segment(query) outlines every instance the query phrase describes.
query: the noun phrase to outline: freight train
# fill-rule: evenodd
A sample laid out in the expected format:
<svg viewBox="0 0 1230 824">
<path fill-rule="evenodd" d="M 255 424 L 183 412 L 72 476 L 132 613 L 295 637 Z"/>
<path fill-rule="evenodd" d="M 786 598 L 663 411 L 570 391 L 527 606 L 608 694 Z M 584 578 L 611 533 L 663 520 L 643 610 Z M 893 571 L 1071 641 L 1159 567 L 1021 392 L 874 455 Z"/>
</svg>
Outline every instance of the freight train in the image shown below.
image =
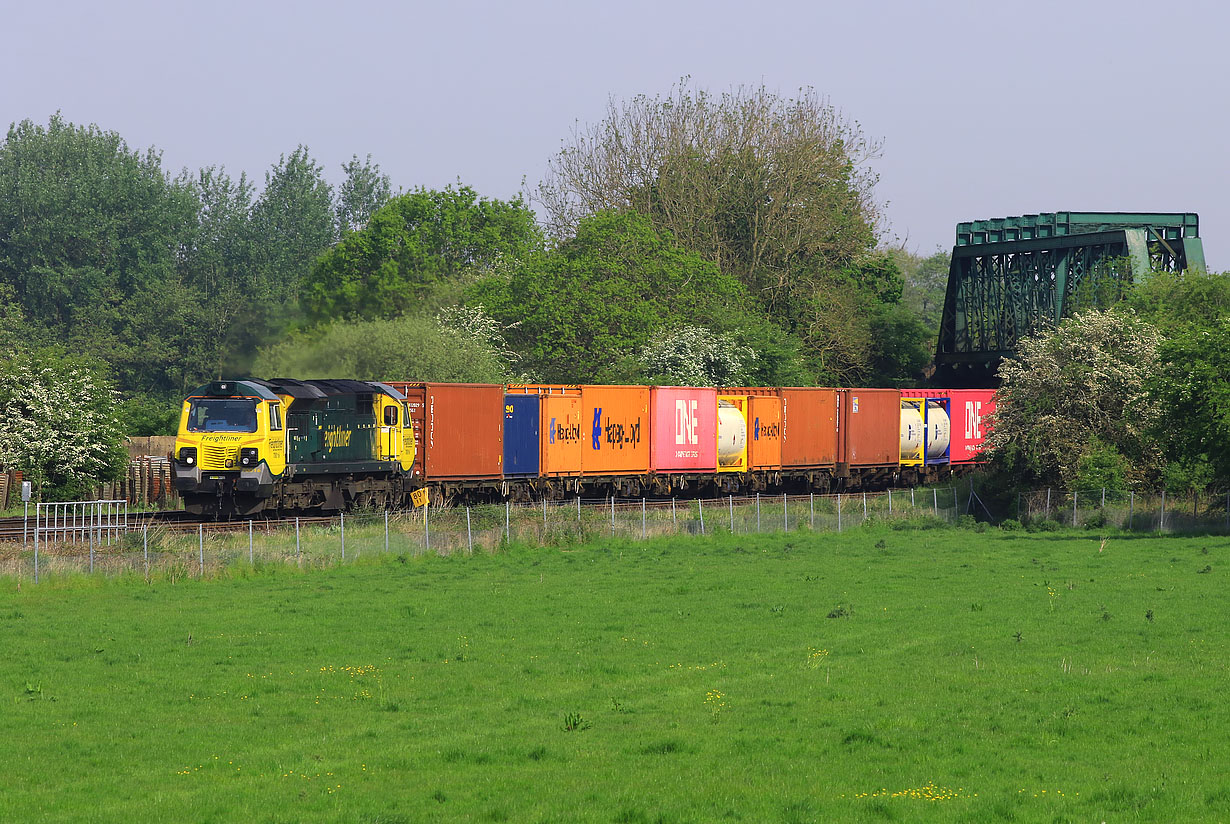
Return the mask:
<svg viewBox="0 0 1230 824">
<path fill-rule="evenodd" d="M 191 393 L 184 402 L 172 463 L 175 487 L 194 516 L 223 518 L 296 511 L 332 512 L 358 507 L 398 509 L 409 505 L 412 493 L 426 489 L 433 504 L 609 495 L 624 497 L 694 495 L 781 490 L 826 492 L 934 482 L 977 464 L 994 403 L 992 390 L 938 390 L 560 385 L 506 385 L 250 379 L 212 382 Z"/>
</svg>

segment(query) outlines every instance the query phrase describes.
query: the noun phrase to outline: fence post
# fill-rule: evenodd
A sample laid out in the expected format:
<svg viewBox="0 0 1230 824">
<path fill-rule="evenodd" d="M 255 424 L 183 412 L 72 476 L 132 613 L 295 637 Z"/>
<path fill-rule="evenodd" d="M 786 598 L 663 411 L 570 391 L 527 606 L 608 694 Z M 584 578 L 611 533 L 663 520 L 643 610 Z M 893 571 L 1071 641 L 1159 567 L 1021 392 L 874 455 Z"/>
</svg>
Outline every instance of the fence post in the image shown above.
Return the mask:
<svg viewBox="0 0 1230 824">
<path fill-rule="evenodd" d="M 148 524 L 143 526 L 143 551 L 145 571 L 147 578 L 149 574 L 148 542 Z"/>
<path fill-rule="evenodd" d="M 1021 494 L 1022 493 L 1018 492 L 1016 504 L 1016 519 L 1019 523 L 1021 519 Z"/>
<path fill-rule="evenodd" d="M 672 522 L 677 525 L 676 500 L 673 496 L 671 503 L 672 507 Z"/>
<path fill-rule="evenodd" d="M 296 552 L 297 556 L 297 561 L 301 566 L 302 560 L 301 544 L 300 535 L 300 518 L 296 515 L 295 522 Z"/>
<path fill-rule="evenodd" d="M 249 553 L 250 565 L 254 565 L 253 531 L 253 522 L 250 518 L 249 523 Z"/>
<path fill-rule="evenodd" d="M 506 542 L 510 542 L 510 502 L 506 500 Z"/>
<path fill-rule="evenodd" d="M 611 531 L 613 537 L 616 531 L 615 510 L 615 497 L 613 494 L 610 499 L 611 505 Z"/>
<path fill-rule="evenodd" d="M 577 500 L 577 513 L 578 523 L 581 523 L 581 497 L 578 491 Z M 672 507 L 673 505 L 673 499 L 672 501 Z"/>
<path fill-rule="evenodd" d="M 841 495 L 839 492 L 837 495 L 837 527 L 839 534 L 842 530 L 842 518 Z"/>
<path fill-rule="evenodd" d="M 92 575 L 94 571 L 94 553 L 95 555 L 94 543 L 93 512 L 91 508 L 91 522 L 88 530 L 89 552 L 89 571 Z"/>
<path fill-rule="evenodd" d="M 466 508 L 467 532 L 467 542 L 469 555 L 473 552 L 470 508 L 468 505 Z"/>
<path fill-rule="evenodd" d="M 1129 516 L 1127 528 L 1130 531 L 1132 527 L 1133 514 L 1134 506 L 1134 491 L 1130 491 L 1129 506 Z"/>
<path fill-rule="evenodd" d="M 1159 532 L 1163 532 L 1165 527 L 1165 491 L 1163 488 L 1161 495 L 1161 508 L 1159 524 Z"/>
<path fill-rule="evenodd" d="M 199 568 L 201 577 L 203 577 L 203 524 L 198 524 L 198 537 L 199 559 Z"/>
<path fill-rule="evenodd" d="M 810 523 L 810 528 L 814 531 L 814 492 L 810 492 L 809 495 Z"/>
<path fill-rule="evenodd" d="M 642 501 L 642 539 L 644 540 L 646 537 L 646 500 L 643 496 Z"/>
<path fill-rule="evenodd" d="M 425 541 L 425 550 L 430 551 L 429 511 L 429 504 L 423 507 L 424 515 Z"/>
<path fill-rule="evenodd" d="M 1105 507 L 1106 489 L 1103 487 L 1101 491 L 1101 508 L 1104 509 Z"/>
<path fill-rule="evenodd" d="M 933 514 L 935 518 L 938 518 L 938 490 L 935 488 L 933 488 Z"/>
<path fill-rule="evenodd" d="M 891 487 L 887 490 L 888 504 L 888 510 L 890 517 L 893 513 L 892 496 L 892 491 Z"/>
<path fill-rule="evenodd" d="M 1078 493 L 1074 488 L 1073 493 L 1073 522 L 1072 524 L 1074 528 L 1077 526 L 1077 501 Z"/>
<path fill-rule="evenodd" d="M 1047 492 L 1047 499 L 1046 508 L 1045 519 L 1049 519 L 1049 514 L 1051 503 L 1051 488 L 1048 487 Z"/>
<path fill-rule="evenodd" d="M 384 545 L 386 553 L 387 554 L 389 550 L 389 513 L 387 508 L 384 513 Z"/>
<path fill-rule="evenodd" d="M 789 531 L 788 522 L 788 510 L 787 497 L 786 493 L 783 493 L 783 525 L 784 531 Z"/>
<path fill-rule="evenodd" d="M 729 497 L 729 507 L 730 527 L 730 531 L 733 536 L 734 533 L 734 528 L 733 505 L 733 493 Z"/>
<path fill-rule="evenodd" d="M 36 520 L 34 537 L 35 551 L 34 561 L 35 583 L 37 584 L 39 580 L 39 567 L 40 531 L 40 512 L 41 504 L 36 501 Z"/>
<path fill-rule="evenodd" d="M 758 491 L 756 498 L 757 529 L 757 533 L 761 532 L 761 522 L 760 499 L 760 494 Z"/>
<path fill-rule="evenodd" d="M 546 499 L 544 493 L 542 500 L 543 514 L 544 534 L 547 526 L 547 504 Z"/>
<path fill-rule="evenodd" d="M 345 558 L 345 514 L 343 511 L 340 515 L 340 533 L 341 553 L 341 557 L 344 562 Z"/>
<path fill-rule="evenodd" d="M 913 486 L 910 490 L 911 500 L 911 509 L 915 508 L 915 490 Z"/>
<path fill-rule="evenodd" d="M 698 497 L 698 512 L 700 517 L 701 533 L 703 536 L 705 533 L 705 528 L 703 514 L 703 507 L 701 498 Z"/>
<path fill-rule="evenodd" d="M 862 494 L 863 514 L 863 519 L 864 521 L 868 518 L 867 507 L 867 498 L 865 490 Z"/>
</svg>

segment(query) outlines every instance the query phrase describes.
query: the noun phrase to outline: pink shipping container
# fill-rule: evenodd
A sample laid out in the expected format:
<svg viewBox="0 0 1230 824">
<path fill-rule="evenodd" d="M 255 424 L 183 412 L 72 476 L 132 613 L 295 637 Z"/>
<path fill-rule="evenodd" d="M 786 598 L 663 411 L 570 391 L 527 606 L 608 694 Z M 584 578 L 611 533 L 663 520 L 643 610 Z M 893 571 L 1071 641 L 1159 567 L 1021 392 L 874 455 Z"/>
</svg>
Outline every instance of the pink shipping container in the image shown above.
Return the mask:
<svg viewBox="0 0 1230 824">
<path fill-rule="evenodd" d="M 708 388 L 656 387 L 650 389 L 651 428 L 651 466 L 654 472 L 715 471 L 717 440 L 716 436 L 717 390 Z"/>
<path fill-rule="evenodd" d="M 925 390 L 932 396 L 949 398 L 951 402 L 951 439 L 950 448 L 951 462 L 955 464 L 978 462 L 989 430 L 985 419 L 995 410 L 994 390 L 984 389 L 955 389 L 951 390 Z"/>
</svg>

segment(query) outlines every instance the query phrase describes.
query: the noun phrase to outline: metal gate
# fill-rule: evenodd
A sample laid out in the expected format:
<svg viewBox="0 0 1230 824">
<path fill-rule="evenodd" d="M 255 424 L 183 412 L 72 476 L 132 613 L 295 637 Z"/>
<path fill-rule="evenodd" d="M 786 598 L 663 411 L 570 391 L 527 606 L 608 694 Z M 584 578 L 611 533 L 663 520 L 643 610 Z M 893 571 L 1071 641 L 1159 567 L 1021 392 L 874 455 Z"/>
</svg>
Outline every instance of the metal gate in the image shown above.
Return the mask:
<svg viewBox="0 0 1230 824">
<path fill-rule="evenodd" d="M 68 544 L 89 544 L 90 572 L 94 570 L 95 549 L 119 544 L 130 528 L 128 501 L 112 500 L 37 503 L 34 530 L 34 563 L 35 581 L 38 582 L 40 549 Z"/>
</svg>

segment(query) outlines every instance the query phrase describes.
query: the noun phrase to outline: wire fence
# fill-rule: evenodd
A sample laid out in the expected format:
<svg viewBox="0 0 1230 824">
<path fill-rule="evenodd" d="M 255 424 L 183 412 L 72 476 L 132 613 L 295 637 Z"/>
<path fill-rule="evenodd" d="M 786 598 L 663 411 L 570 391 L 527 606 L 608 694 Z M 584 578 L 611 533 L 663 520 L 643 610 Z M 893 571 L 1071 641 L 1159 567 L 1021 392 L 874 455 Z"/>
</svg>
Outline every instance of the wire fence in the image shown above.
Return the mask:
<svg viewBox="0 0 1230 824">
<path fill-rule="evenodd" d="M 378 553 L 403 556 L 493 553 L 511 545 L 566 546 L 606 539 L 641 540 L 670 536 L 727 534 L 746 535 L 796 531 L 826 533 L 856 529 L 871 521 L 905 529 L 962 522 L 983 529 L 993 526 L 1046 531 L 1063 528 L 1116 529 L 1155 533 L 1230 532 L 1230 494 L 1182 498 L 1132 492 L 1036 490 L 991 502 L 971 484 L 957 486 L 832 495 L 768 495 L 679 500 L 580 499 L 348 514 L 323 522 L 319 519 L 241 522 L 226 529 L 200 523 L 193 532 L 131 520 L 116 536 L 114 522 L 103 522 L 110 535 L 103 536 L 90 529 L 43 534 L 34 550 L 30 540 L 0 542 L 0 574 L 38 581 L 46 577 L 80 573 L 163 575 L 173 579 L 206 576 L 240 565 L 280 564 L 306 568 L 330 566 Z"/>
</svg>

